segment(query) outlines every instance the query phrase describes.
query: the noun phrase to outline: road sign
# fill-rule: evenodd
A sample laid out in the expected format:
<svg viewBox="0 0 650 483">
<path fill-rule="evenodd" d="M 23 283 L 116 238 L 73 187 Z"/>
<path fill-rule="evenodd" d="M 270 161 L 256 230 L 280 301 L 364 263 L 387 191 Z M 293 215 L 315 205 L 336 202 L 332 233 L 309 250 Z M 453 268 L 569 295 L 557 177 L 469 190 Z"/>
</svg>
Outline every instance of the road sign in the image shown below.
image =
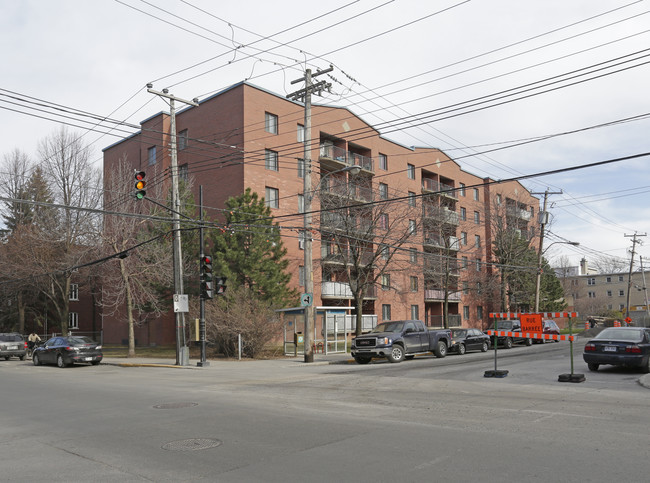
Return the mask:
<svg viewBox="0 0 650 483">
<path fill-rule="evenodd" d="M 305 294 L 301 294 L 300 302 L 302 307 L 308 307 L 312 306 L 313 300 L 313 294 L 309 293 L 303 293 Z"/>
<path fill-rule="evenodd" d="M 173 294 L 174 313 L 179 312 L 185 313 L 189 312 L 189 302 L 187 294 Z"/>
</svg>

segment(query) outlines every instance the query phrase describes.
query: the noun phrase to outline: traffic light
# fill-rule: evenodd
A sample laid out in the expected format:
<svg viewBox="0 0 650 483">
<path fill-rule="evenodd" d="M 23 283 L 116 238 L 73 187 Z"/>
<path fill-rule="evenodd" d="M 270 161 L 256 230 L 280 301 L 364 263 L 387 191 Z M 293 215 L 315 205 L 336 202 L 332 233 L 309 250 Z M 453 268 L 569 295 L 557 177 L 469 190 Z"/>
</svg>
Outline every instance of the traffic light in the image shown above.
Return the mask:
<svg viewBox="0 0 650 483">
<path fill-rule="evenodd" d="M 201 297 L 205 299 L 212 299 L 214 295 L 213 281 L 212 264 L 212 257 L 209 255 L 201 255 L 200 266 L 200 277 L 201 293 Z"/>
<path fill-rule="evenodd" d="M 218 295 L 222 295 L 225 293 L 227 286 L 225 285 L 228 278 L 224 277 L 216 277 L 215 282 L 216 290 L 216 294 Z"/>
<path fill-rule="evenodd" d="M 145 176 L 145 172 L 141 171 L 135 172 L 135 190 L 136 188 L 135 197 L 138 201 L 142 199 L 146 196 L 146 192 L 144 189 L 146 185 L 146 181 L 144 181 Z"/>
</svg>

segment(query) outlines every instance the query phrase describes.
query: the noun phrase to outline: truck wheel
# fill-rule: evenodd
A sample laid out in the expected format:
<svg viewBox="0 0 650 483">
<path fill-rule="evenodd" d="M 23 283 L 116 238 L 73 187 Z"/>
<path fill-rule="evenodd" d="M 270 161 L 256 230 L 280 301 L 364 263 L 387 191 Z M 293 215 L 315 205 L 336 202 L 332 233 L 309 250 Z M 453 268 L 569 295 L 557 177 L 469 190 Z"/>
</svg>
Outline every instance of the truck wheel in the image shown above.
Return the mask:
<svg viewBox="0 0 650 483">
<path fill-rule="evenodd" d="M 461 344 L 458 345 L 458 353 L 459 355 L 463 355 L 466 353 L 466 349 L 465 345 L 461 343 Z"/>
<path fill-rule="evenodd" d="M 532 346 L 533 341 L 532 340 L 531 338 L 527 338 L 525 342 L 525 345 L 528 346 Z"/>
<path fill-rule="evenodd" d="M 481 349 L 481 352 L 487 352 L 489 348 L 489 347 L 487 342 L 483 342 Z"/>
<path fill-rule="evenodd" d="M 434 355 L 439 358 L 443 358 L 446 356 L 447 352 L 447 344 L 443 341 L 439 341 L 436 346 L 434 350 Z"/>
<path fill-rule="evenodd" d="M 507 349 L 511 349 L 513 345 L 513 342 L 511 338 L 507 337 L 504 341 L 504 347 Z"/>
<path fill-rule="evenodd" d="M 359 364 L 366 364 L 370 363 L 372 358 L 367 356 L 357 356 L 353 359 Z"/>
<path fill-rule="evenodd" d="M 404 348 L 400 345 L 395 344 L 392 348 L 388 355 L 388 360 L 392 363 L 398 363 L 403 361 L 405 357 L 405 355 Z"/>
</svg>

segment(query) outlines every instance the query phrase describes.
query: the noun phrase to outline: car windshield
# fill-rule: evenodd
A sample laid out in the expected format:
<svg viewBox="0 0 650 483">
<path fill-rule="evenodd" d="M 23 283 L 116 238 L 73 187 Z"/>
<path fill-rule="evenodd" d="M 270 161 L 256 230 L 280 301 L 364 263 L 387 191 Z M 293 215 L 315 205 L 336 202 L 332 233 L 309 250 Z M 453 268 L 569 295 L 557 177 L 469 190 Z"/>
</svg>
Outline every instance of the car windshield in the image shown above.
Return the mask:
<svg viewBox="0 0 650 483">
<path fill-rule="evenodd" d="M 88 337 L 84 336 L 74 336 L 76 337 L 72 337 L 68 338 L 68 343 L 72 346 L 87 345 L 91 344 L 96 344 L 94 340 Z"/>
<path fill-rule="evenodd" d="M 498 321 L 496 325 L 497 329 L 504 329 L 508 330 L 512 329 L 514 324 L 513 321 Z"/>
<path fill-rule="evenodd" d="M 3 334 L 5 335 L 0 335 L 0 341 L 7 342 L 18 342 L 22 341 L 22 337 L 20 335 L 14 334 Z"/>
<path fill-rule="evenodd" d="M 371 332 L 372 333 L 395 332 L 401 332 L 403 328 L 403 322 L 385 322 L 377 325 Z"/>
<path fill-rule="evenodd" d="M 459 338 L 466 337 L 467 335 L 467 331 L 464 329 L 452 329 L 452 337 Z"/>
<path fill-rule="evenodd" d="M 594 339 L 600 339 L 621 341 L 630 342 L 640 342 L 643 338 L 643 334 L 641 329 L 631 329 L 611 328 L 607 328 L 598 334 Z"/>
</svg>

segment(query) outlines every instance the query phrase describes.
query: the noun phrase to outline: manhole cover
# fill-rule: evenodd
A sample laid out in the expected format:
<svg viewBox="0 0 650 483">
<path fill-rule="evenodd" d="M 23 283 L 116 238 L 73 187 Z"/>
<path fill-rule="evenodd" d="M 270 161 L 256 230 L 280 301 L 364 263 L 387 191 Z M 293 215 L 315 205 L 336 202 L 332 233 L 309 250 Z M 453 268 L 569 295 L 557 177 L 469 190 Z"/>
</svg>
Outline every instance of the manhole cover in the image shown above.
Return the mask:
<svg viewBox="0 0 650 483">
<path fill-rule="evenodd" d="M 190 451 L 203 450 L 219 446 L 223 443 L 220 439 L 204 438 L 194 438 L 192 439 L 188 439 L 169 442 L 163 445 L 162 444 L 162 449 L 173 451 Z"/>
<path fill-rule="evenodd" d="M 176 403 L 166 403 L 153 406 L 154 408 L 159 409 L 173 409 L 189 407 L 197 406 L 198 404 L 199 403 L 191 402 L 178 402 Z"/>
</svg>

